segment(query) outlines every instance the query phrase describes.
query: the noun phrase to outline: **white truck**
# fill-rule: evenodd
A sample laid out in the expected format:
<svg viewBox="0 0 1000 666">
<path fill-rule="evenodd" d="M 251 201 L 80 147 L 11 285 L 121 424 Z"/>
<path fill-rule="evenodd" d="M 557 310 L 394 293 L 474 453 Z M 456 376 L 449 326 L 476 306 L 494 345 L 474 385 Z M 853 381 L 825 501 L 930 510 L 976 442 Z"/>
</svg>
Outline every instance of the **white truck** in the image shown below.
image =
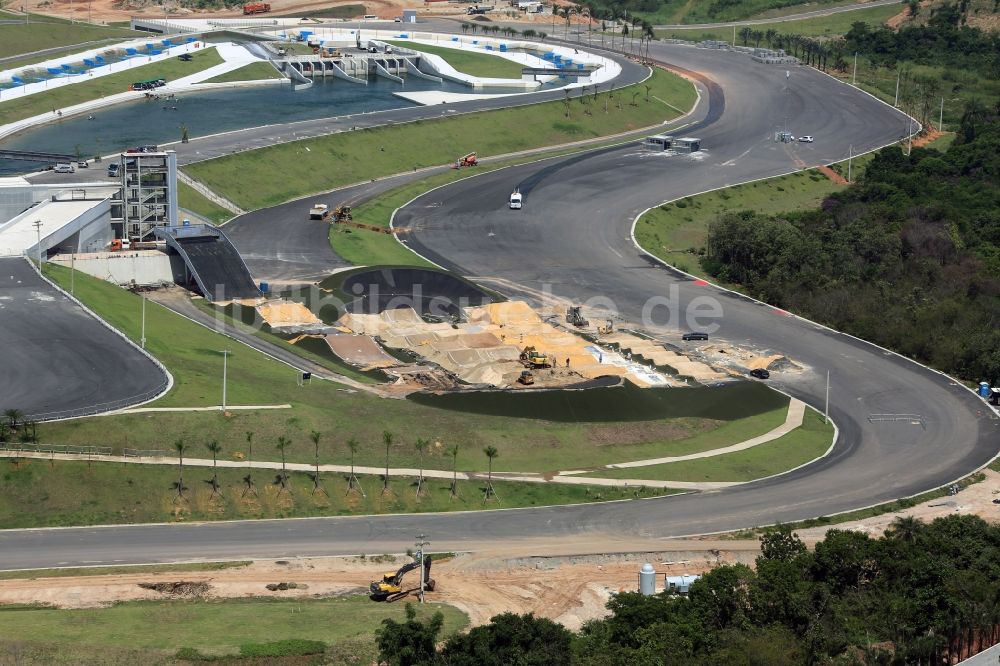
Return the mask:
<svg viewBox="0 0 1000 666">
<path fill-rule="evenodd" d="M 314 220 L 324 220 L 328 218 L 330 214 L 330 211 L 328 205 L 324 203 L 316 203 L 310 208 L 309 215 L 309 219 Z"/>
<path fill-rule="evenodd" d="M 521 194 L 516 188 L 510 196 L 509 203 L 509 208 L 512 209 L 518 210 L 522 208 L 522 203 L 523 199 Z"/>
</svg>

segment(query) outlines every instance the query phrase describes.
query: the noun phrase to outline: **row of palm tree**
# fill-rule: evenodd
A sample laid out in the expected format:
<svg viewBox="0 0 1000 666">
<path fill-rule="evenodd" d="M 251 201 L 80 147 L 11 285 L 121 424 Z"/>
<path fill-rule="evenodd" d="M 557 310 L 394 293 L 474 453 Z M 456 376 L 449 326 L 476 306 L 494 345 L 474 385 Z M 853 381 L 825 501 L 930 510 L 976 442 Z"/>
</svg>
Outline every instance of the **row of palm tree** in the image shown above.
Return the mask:
<svg viewBox="0 0 1000 666">
<path fill-rule="evenodd" d="M 3 410 L 3 417 L 0 421 L 0 443 L 7 443 L 16 433 L 18 442 L 25 443 L 35 443 L 38 441 L 37 430 L 37 422 L 31 419 L 27 419 L 22 411 L 14 408 Z"/>
<path fill-rule="evenodd" d="M 170 485 L 176 492 L 176 502 L 185 500 L 184 492 L 188 489 L 183 482 L 183 464 L 185 454 L 189 452 L 191 446 L 183 439 L 178 439 L 172 446 L 178 458 L 178 480 Z M 275 446 L 281 457 L 281 470 L 274 481 L 280 488 L 279 493 L 292 491 L 286 465 L 286 451 L 292 442 L 287 437 L 278 436 Z M 322 484 L 319 457 L 322 433 L 314 430 L 309 434 L 314 446 L 314 472 L 310 475 L 313 481 L 313 492 L 329 495 Z M 347 495 L 354 491 L 366 497 L 364 491 L 355 473 L 355 460 L 360 444 L 354 437 L 346 441 L 350 454 L 350 470 Z M 213 476 L 207 483 L 212 487 L 212 497 L 223 497 L 217 473 L 217 461 L 224 448 L 214 439 L 206 443 L 205 448 L 212 454 Z M 431 443 L 428 439 L 418 438 L 414 445 L 418 455 L 419 467 L 416 489 L 417 499 L 425 492 L 424 455 Z M 254 433 L 248 430 L 245 434 L 247 443 L 245 487 L 243 493 L 244 497 L 248 492 L 257 494 L 252 474 Z M 390 431 L 383 431 L 383 442 L 385 449 L 385 471 L 383 477 L 382 495 L 391 494 L 390 479 L 390 456 L 395 437 Z M 487 484 L 484 502 L 493 499 L 498 499 L 492 485 L 492 463 L 499 454 L 496 447 L 488 446 L 482 450 L 489 460 Z M 460 449 L 459 444 L 453 444 L 445 450 L 452 460 L 453 474 L 450 491 L 452 499 L 458 498 L 457 459 Z"/>
</svg>

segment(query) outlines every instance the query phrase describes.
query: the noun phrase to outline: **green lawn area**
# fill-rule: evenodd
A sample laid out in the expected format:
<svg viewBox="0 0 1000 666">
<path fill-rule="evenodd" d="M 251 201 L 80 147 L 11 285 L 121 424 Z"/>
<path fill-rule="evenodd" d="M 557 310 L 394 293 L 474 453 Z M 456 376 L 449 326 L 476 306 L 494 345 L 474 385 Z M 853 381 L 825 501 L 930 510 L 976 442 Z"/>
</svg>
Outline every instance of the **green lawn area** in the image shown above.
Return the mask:
<svg viewBox="0 0 1000 666">
<path fill-rule="evenodd" d="M 809 2 L 790 2 L 786 0 L 746 0 L 722 2 L 700 2 L 696 0 L 662 0 L 655 5 L 656 10 L 639 12 L 644 18 L 655 25 L 666 24 L 692 24 L 715 23 L 746 19 L 755 17 L 787 15 L 855 3 L 842 0 L 813 0 Z"/>
<path fill-rule="evenodd" d="M 233 213 L 226 209 L 219 206 L 183 182 L 178 182 L 178 203 L 180 208 L 186 209 L 208 220 L 214 224 L 219 225 L 224 223 L 233 217 Z"/>
<path fill-rule="evenodd" d="M 123 40 L 140 37 L 143 33 L 122 28 L 92 25 L 84 23 L 71 24 L 46 17 L 43 24 L 38 22 L 0 25 L 0 58 L 25 54 L 45 49 L 66 46 L 81 45 L 87 42 L 116 38 Z M 7 69 L 11 67 L 9 62 L 0 62 L 0 69 Z M 11 20 L 16 17 L 3 14 L 0 18 Z M 57 56 L 58 54 L 44 55 L 43 60 Z M 81 46 L 78 50 L 86 50 L 87 46 Z"/>
<path fill-rule="evenodd" d="M 635 229 L 635 237 L 641 247 L 681 270 L 707 278 L 698 261 L 705 247 L 709 223 L 725 212 L 751 209 L 766 214 L 771 214 L 816 208 L 826 196 L 845 187 L 837 184 L 816 170 L 809 170 L 763 181 L 741 185 L 682 199 L 650 210 L 639 219 Z M 855 168 L 860 168 L 860 159 L 855 161 Z"/>
<path fill-rule="evenodd" d="M 875 25 L 883 23 L 889 18 L 899 13 L 903 8 L 901 4 L 891 4 L 807 19 L 747 26 L 753 30 L 764 32 L 772 29 L 781 34 L 792 34 L 810 37 L 830 37 L 845 34 L 855 22 L 865 22 Z M 699 28 L 659 30 L 655 31 L 657 38 L 681 39 L 694 41 L 717 40 L 732 42 L 733 36 L 732 27 L 723 27 L 716 29 Z M 738 26 L 737 31 L 737 45 L 744 45 L 738 33 L 744 26 Z M 799 12 L 819 7 L 804 8 L 798 7 Z M 752 40 L 748 46 L 757 46 Z M 761 42 L 761 46 L 766 46 L 766 42 Z"/>
<path fill-rule="evenodd" d="M 521 79 L 523 65 L 498 55 L 492 55 L 487 52 L 472 52 L 452 48 L 435 46 L 403 40 L 399 41 L 391 40 L 385 40 L 388 44 L 438 56 L 443 59 L 457 71 L 471 76 L 489 78 Z"/>
<path fill-rule="evenodd" d="M 146 349 L 163 362 L 175 377 L 175 387 L 154 405 L 158 407 L 218 405 L 221 397 L 222 349 L 232 349 L 228 364 L 228 405 L 293 404 L 290 410 L 235 411 L 225 415 L 215 412 L 138 413 L 45 424 L 38 431 L 43 443 L 67 443 L 165 450 L 181 437 L 193 445 L 191 456 L 208 455 L 202 444 L 216 438 L 223 447 L 225 459 L 247 450 L 245 432 L 254 432 L 254 459 L 279 459 L 275 444 L 279 435 L 291 439 L 287 460 L 307 462 L 313 460 L 312 431 L 323 433 L 320 460 L 324 463 L 349 463 L 346 440 L 354 436 L 361 445 L 356 464 L 377 465 L 384 463 L 383 431 L 395 433 L 390 463 L 394 467 L 415 466 L 420 462 L 413 443 L 418 436 L 434 442 L 425 459 L 426 468 L 449 469 L 452 464 L 444 449 L 453 443 L 459 443 L 458 470 L 486 470 L 485 446 L 496 446 L 500 453 L 493 468 L 498 471 L 542 471 L 668 455 L 682 447 L 715 448 L 725 437 L 713 442 L 711 432 L 725 427 L 741 440 L 770 430 L 784 416 L 768 412 L 732 421 L 687 417 L 623 422 L 563 422 L 485 415 L 420 405 L 412 401 L 381 398 L 320 380 L 298 387 L 296 371 L 153 303 L 146 303 Z M 75 295 L 134 341 L 140 336 L 141 298 L 106 282 L 78 273 L 75 282 Z M 45 264 L 46 274 L 68 288 L 70 269 Z"/>
<path fill-rule="evenodd" d="M 367 12 L 364 4 L 350 4 L 345 5 L 330 7 L 309 11 L 297 12 L 290 14 L 275 14 L 276 18 L 292 17 L 303 18 L 339 18 L 348 19 L 362 16 Z"/>
<path fill-rule="evenodd" d="M 100 77 L 87 82 L 70 84 L 59 88 L 8 101 L 0 102 L 0 113 L 6 123 L 107 96 L 126 92 L 131 82 L 160 78 L 164 78 L 169 82 L 200 71 L 221 63 L 222 59 L 215 48 L 211 48 L 195 53 L 191 61 L 183 61 L 173 58 Z"/>
<path fill-rule="evenodd" d="M 680 115 L 657 97 L 685 110 L 693 105 L 696 95 L 690 82 L 658 69 L 649 82 L 615 92 L 613 100 L 606 104 L 608 93 L 572 98 L 567 105 L 560 101 L 342 133 L 249 151 L 184 166 L 185 172 L 246 210 L 254 210 L 302 196 L 411 169 L 450 163 L 466 152 L 476 150 L 483 157 L 600 137 L 649 126 Z"/>
<path fill-rule="evenodd" d="M 400 603 L 376 603 L 363 596 L 324 599 L 276 599 L 182 600 L 130 602 L 99 609 L 62 610 L 31 607 L 0 608 L 4 629 L 0 644 L 22 641 L 59 650 L 69 658 L 80 649 L 83 655 L 105 649 L 130 651 L 138 657 L 145 652 L 153 660 L 171 656 L 184 647 L 193 648 L 210 655 L 237 655 L 244 644 L 269 642 L 297 638 L 323 641 L 329 646 L 328 655 L 350 659 L 346 663 L 369 664 L 376 658 L 374 635 L 384 618 L 405 620 L 405 605 Z M 467 626 L 468 617 L 455 607 L 431 602 L 418 607 L 418 617 L 426 620 L 436 611 L 443 612 L 445 619 L 442 639 Z M 148 663 L 144 657 L 130 663 Z M 257 660 L 254 664 L 277 663 Z M 296 664 L 317 663 L 299 660 Z"/>
<path fill-rule="evenodd" d="M 209 562 L 157 565 L 93 567 L 0 571 L 0 580 L 52 578 L 148 573 L 166 573 L 200 571 L 216 571 L 226 569 L 241 568 L 250 565 L 253 561 L 230 561 L 228 562 Z"/>
<path fill-rule="evenodd" d="M 77 461 L 50 461 L 39 459 L 22 459 L 19 464 L 9 459 L 0 462 L 0 522 L 6 529 L 81 525 L 280 518 L 398 513 L 467 511 L 498 506 L 482 504 L 485 482 L 459 480 L 459 499 L 450 499 L 450 479 L 427 479 L 419 501 L 415 497 L 416 477 L 390 477 L 391 494 L 381 495 L 382 476 L 357 476 L 367 496 L 347 495 L 347 474 L 322 473 L 321 478 L 328 495 L 313 492 L 312 478 L 304 472 L 289 472 L 290 492 L 281 492 L 276 482 L 279 470 L 255 469 L 253 476 L 259 495 L 243 497 L 245 468 L 218 468 L 222 498 L 211 498 L 211 467 L 183 467 L 186 501 L 175 503 L 176 493 L 172 486 L 178 479 L 178 465 L 126 465 Z M 573 485 L 496 481 L 492 482 L 504 508 L 556 505 L 633 498 L 630 490 Z M 675 493 L 671 490 L 648 489 L 642 497 Z M 201 456 L 205 451 L 193 447 L 188 456 Z M 261 454 L 270 455 L 261 444 Z"/>
<path fill-rule="evenodd" d="M 280 79 L 284 77 L 276 70 L 274 66 L 267 62 L 254 62 L 232 71 L 212 78 L 205 81 L 202 83 L 213 83 L 232 82 L 251 81 L 273 79 Z"/>
<path fill-rule="evenodd" d="M 824 454 L 832 443 L 833 425 L 824 424 L 822 415 L 807 407 L 802 426 L 776 440 L 741 451 L 719 456 L 646 467 L 603 471 L 586 475 L 613 478 L 634 478 L 676 481 L 693 481 L 738 482 L 756 479 L 787 471 L 810 461 Z"/>
</svg>

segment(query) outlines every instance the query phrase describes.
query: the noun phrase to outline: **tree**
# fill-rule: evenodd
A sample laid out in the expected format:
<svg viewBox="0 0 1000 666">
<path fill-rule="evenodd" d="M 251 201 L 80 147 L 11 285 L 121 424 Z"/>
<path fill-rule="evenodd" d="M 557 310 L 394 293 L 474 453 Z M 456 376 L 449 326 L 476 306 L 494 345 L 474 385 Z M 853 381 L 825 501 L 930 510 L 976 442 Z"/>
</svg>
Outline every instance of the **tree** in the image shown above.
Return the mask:
<svg viewBox="0 0 1000 666">
<path fill-rule="evenodd" d="M 252 445 L 254 434 L 252 431 L 246 431 L 245 436 L 248 448 L 247 459 L 247 473 L 243 480 L 246 486 L 240 496 L 245 496 L 247 492 L 252 492 L 256 496 L 258 495 L 252 476 Z"/>
<path fill-rule="evenodd" d="M 390 449 L 393 443 L 394 435 L 388 431 L 383 431 L 383 442 L 385 446 L 385 472 L 383 482 L 382 495 L 392 492 L 389 485 L 389 461 Z"/>
<path fill-rule="evenodd" d="M 453 458 L 453 479 L 451 485 L 451 491 L 450 498 L 453 500 L 459 497 L 457 482 L 457 458 L 459 451 L 459 446 L 457 443 L 450 446 L 447 450 L 448 454 Z"/>
<path fill-rule="evenodd" d="M 441 660 L 450 666 L 476 666 L 480 664 L 517 664 L 521 666 L 548 666 L 560 664 L 568 664 L 573 661 L 571 652 L 572 634 L 563 626 L 546 618 L 538 618 L 531 614 L 519 615 L 508 612 L 492 617 L 489 624 L 473 628 L 467 633 L 458 633 L 449 638 L 441 652 Z"/>
<path fill-rule="evenodd" d="M 775 39 L 777 38 L 779 33 L 775 29 L 771 28 L 766 30 L 764 34 L 764 38 L 767 42 L 768 46 L 773 48 L 775 43 Z"/>
<path fill-rule="evenodd" d="M 499 455 L 497 448 L 491 445 L 483 449 L 484 454 L 488 457 L 488 475 L 487 484 L 484 493 L 484 504 L 486 503 L 491 499 L 496 499 L 499 504 L 500 500 L 492 486 L 492 468 L 493 460 Z"/>
<path fill-rule="evenodd" d="M 897 516 L 893 521 L 891 525 L 885 532 L 886 536 L 895 539 L 911 544 L 916 542 L 924 527 L 923 522 L 912 516 Z"/>
<path fill-rule="evenodd" d="M 415 444 L 415 448 L 418 452 L 419 466 L 419 473 L 416 488 L 415 496 L 419 498 L 422 488 L 424 480 L 423 471 L 423 467 L 424 453 L 430 443 L 429 441 L 418 437 Z"/>
<path fill-rule="evenodd" d="M 217 456 L 222 450 L 222 448 L 217 440 L 213 439 L 205 445 L 207 450 L 212 454 L 213 464 L 213 476 L 209 483 L 212 488 L 212 498 L 216 495 L 222 496 L 217 476 Z"/>
<path fill-rule="evenodd" d="M 314 444 L 314 473 L 313 478 L 314 484 L 313 493 L 322 492 L 324 495 L 328 495 L 325 489 L 320 482 L 319 461 L 319 443 L 322 436 L 320 432 L 313 430 L 310 434 L 310 438 Z"/>
<path fill-rule="evenodd" d="M 749 26 L 743 26 L 739 31 L 739 36 L 742 41 L 744 46 L 748 46 L 748 42 L 752 35 L 753 31 Z"/>
<path fill-rule="evenodd" d="M 4 410 L 4 416 L 7 420 L 7 424 L 11 432 L 16 431 L 24 415 L 22 411 L 14 408 Z"/>
<path fill-rule="evenodd" d="M 406 621 L 401 623 L 386 617 L 382 622 L 382 627 L 376 631 L 379 659 L 393 666 L 426 666 L 436 662 L 436 643 L 445 619 L 440 611 L 434 613 L 429 622 L 425 623 L 416 619 L 416 611 L 412 603 L 407 603 L 405 609 Z"/>
<path fill-rule="evenodd" d="M 174 502 L 182 501 L 185 499 L 183 494 L 186 489 L 183 483 L 183 458 L 184 452 L 188 449 L 188 445 L 181 439 L 174 442 L 173 447 L 178 456 L 178 475 L 179 473 L 178 481 L 173 483 L 172 486 L 178 492 Z"/>
<path fill-rule="evenodd" d="M 784 561 L 790 561 L 801 555 L 807 551 L 805 544 L 792 531 L 791 527 L 787 525 L 779 525 L 768 530 L 761 538 L 761 559 Z"/>
<path fill-rule="evenodd" d="M 364 497 L 366 497 L 364 490 L 356 476 L 354 471 L 356 454 L 359 448 L 359 442 L 353 437 L 346 441 L 351 455 L 351 468 L 347 493 L 349 495 L 352 491 L 356 490 Z"/>
<path fill-rule="evenodd" d="M 286 449 L 292 443 L 287 438 L 279 435 L 276 447 L 280 453 L 282 465 L 281 471 L 276 480 L 276 483 L 281 486 L 279 492 L 290 491 L 287 472 L 286 469 Z"/>
</svg>

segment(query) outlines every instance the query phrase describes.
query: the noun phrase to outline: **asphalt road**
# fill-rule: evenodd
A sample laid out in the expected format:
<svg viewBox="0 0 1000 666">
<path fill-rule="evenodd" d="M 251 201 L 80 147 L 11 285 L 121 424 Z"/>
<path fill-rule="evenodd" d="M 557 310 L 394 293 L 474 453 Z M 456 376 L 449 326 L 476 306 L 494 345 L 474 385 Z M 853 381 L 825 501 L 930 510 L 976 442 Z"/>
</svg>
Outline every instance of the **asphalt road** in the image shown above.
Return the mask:
<svg viewBox="0 0 1000 666">
<path fill-rule="evenodd" d="M 665 199 L 837 159 L 897 139 L 907 126 L 900 113 L 811 69 L 794 68 L 786 82 L 784 68 L 763 66 L 732 54 L 654 44 L 655 55 L 703 75 L 703 99 L 691 125 L 682 132 L 703 138 L 705 150 L 700 156 L 654 155 L 629 146 L 496 171 L 434 191 L 400 212 L 397 223 L 414 228 L 409 241 L 429 257 L 494 286 L 518 284 L 527 292 L 547 286 L 557 295 L 580 301 L 599 296 L 609 300 L 625 319 L 640 320 L 650 297 L 676 295 L 677 311 L 705 296 L 718 302 L 723 312 L 715 338 L 783 352 L 806 368 L 797 378 L 772 375 L 775 385 L 815 406 L 823 406 L 826 370 L 831 372 L 830 414 L 840 429 L 836 447 L 828 457 L 782 476 L 716 492 L 631 502 L 502 511 L 277 521 L 13 531 L 0 533 L 0 568 L 167 561 L 399 551 L 411 545 L 415 534 L 426 533 L 437 550 L 480 549 L 502 542 L 544 545 L 574 543 L 579 551 L 606 550 L 607 539 L 637 549 L 667 537 L 728 530 L 835 513 L 909 495 L 947 483 L 981 466 L 994 456 L 1000 442 L 1000 423 L 979 399 L 945 377 L 882 350 L 741 297 L 695 283 L 647 258 L 632 245 L 629 231 L 634 214 Z M 784 126 L 786 114 L 790 132 L 816 136 L 811 145 L 773 143 L 774 128 Z M 685 325 L 666 321 L 666 309 L 658 308 L 649 329 L 674 339 Z M 868 422 L 870 413 L 920 414 L 920 422 Z M 507 196 L 516 185 L 526 194 L 524 211 L 508 211 Z"/>
<path fill-rule="evenodd" d="M 68 298 L 39 277 L 23 258 L 1 258 L 0 264 L 0 409 L 15 408 L 32 417 L 71 410 L 89 410 L 106 411 L 114 401 L 135 402 L 137 397 L 165 388 L 167 376 L 155 363 Z"/>
</svg>

